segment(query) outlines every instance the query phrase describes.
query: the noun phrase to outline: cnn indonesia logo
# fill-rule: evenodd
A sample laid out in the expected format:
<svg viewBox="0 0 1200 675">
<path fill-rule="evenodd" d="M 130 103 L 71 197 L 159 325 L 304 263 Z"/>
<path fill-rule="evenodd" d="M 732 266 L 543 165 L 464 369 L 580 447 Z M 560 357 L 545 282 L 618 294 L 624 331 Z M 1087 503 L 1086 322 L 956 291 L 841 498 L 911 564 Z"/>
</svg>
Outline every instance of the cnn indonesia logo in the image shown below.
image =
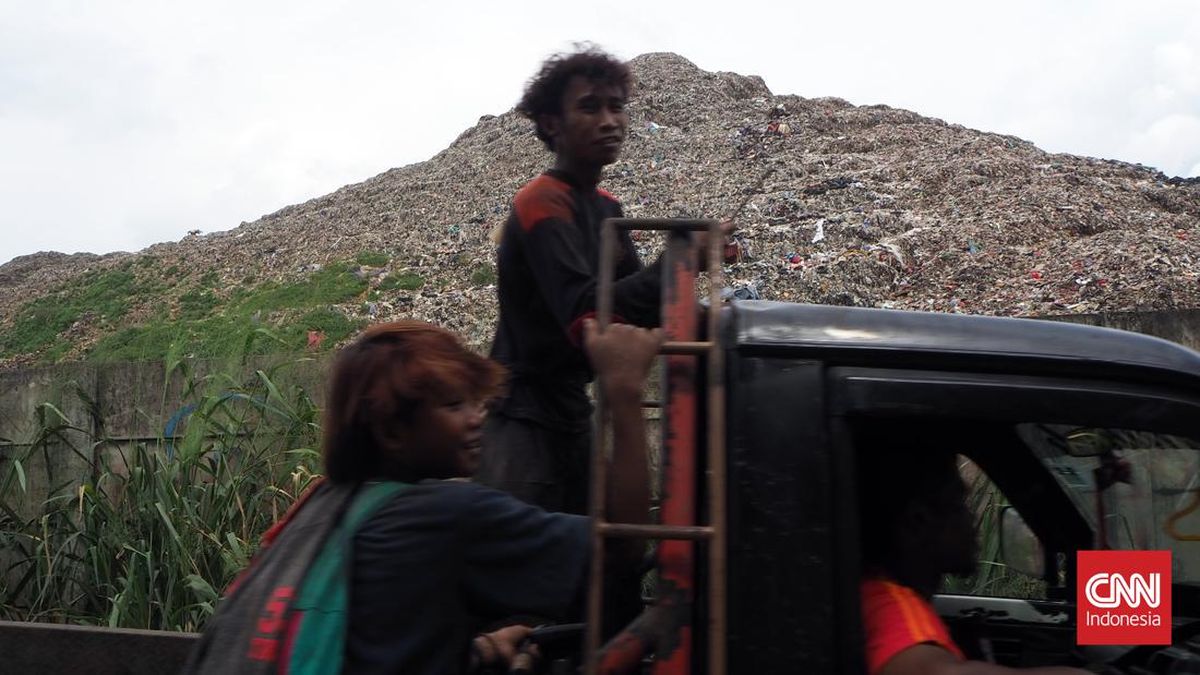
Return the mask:
<svg viewBox="0 0 1200 675">
<path fill-rule="evenodd" d="M 1079 551 L 1077 555 L 1078 593 L 1077 643 L 1083 645 L 1167 645 L 1171 644 L 1171 551 Z"/>
</svg>

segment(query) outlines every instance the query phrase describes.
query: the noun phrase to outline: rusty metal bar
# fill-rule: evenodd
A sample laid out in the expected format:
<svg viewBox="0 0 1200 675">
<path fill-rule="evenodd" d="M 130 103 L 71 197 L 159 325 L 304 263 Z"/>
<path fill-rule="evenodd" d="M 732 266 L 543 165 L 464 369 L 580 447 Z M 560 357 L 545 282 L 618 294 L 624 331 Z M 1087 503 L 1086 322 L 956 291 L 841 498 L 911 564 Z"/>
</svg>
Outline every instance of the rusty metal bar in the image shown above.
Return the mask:
<svg viewBox="0 0 1200 675">
<path fill-rule="evenodd" d="M 601 531 L 608 537 L 642 537 L 650 539 L 679 540 L 710 540 L 714 530 L 708 526 L 645 525 L 603 523 L 600 527 Z"/>
<path fill-rule="evenodd" d="M 589 574 L 587 625 L 585 633 L 585 674 L 595 675 L 596 664 L 594 657 L 598 652 L 601 642 L 603 615 L 602 609 L 604 572 L 605 544 L 602 528 L 605 520 L 607 438 L 605 419 L 607 408 L 602 388 L 597 386 L 590 477 L 590 503 L 589 508 L 592 524 L 592 563 Z M 612 315 L 616 238 L 616 229 L 609 224 L 613 221 L 603 221 L 600 233 L 600 256 L 596 296 L 597 322 L 602 329 L 608 326 Z"/>
<path fill-rule="evenodd" d="M 708 341 L 669 341 L 663 343 L 660 348 L 660 353 L 671 355 L 706 355 L 715 344 Z"/>
<path fill-rule="evenodd" d="M 606 537 L 641 537 L 666 539 L 659 549 L 661 566 L 664 550 L 673 551 L 670 563 L 691 597 L 694 541 L 709 540 L 709 672 L 723 675 L 726 671 L 725 487 L 723 357 L 718 344 L 722 250 L 719 224 L 716 220 L 686 221 L 666 219 L 609 219 L 602 224 L 597 296 L 597 321 L 603 328 L 611 321 L 613 300 L 613 274 L 617 229 L 671 230 L 665 261 L 664 305 L 664 328 L 673 325 L 667 336 L 686 339 L 663 344 L 669 372 L 676 379 L 675 396 L 668 394 L 664 402 L 644 401 L 645 407 L 662 407 L 669 416 L 673 410 L 677 420 L 667 422 L 692 453 L 681 451 L 673 475 L 693 482 L 682 481 L 675 485 L 678 494 L 665 493 L 661 510 L 668 525 L 641 525 L 609 523 L 604 520 L 608 436 L 603 422 L 607 412 L 602 390 L 597 392 L 597 423 L 594 429 L 590 505 L 592 520 L 593 563 L 589 581 L 584 673 L 596 675 L 603 613 L 603 557 Z M 708 439 L 709 526 L 687 525 L 679 520 L 696 523 L 695 476 L 697 443 L 694 435 L 696 403 L 695 361 L 681 357 L 707 355 Z M 696 341 L 695 264 L 679 236 L 685 232 L 706 230 L 709 234 L 708 263 L 710 294 L 706 341 Z M 691 673 L 691 625 L 681 625 L 675 650 L 656 663 L 656 673 Z"/>
<path fill-rule="evenodd" d="M 707 609 L 709 618 L 709 674 L 722 675 L 726 672 L 726 603 L 727 599 L 726 558 L 726 486 L 724 360 L 721 348 L 713 346 L 708 352 L 708 399 L 707 412 L 708 430 L 709 526 L 714 530 L 709 545 L 709 600 Z M 720 323 L 723 249 L 719 222 L 710 221 L 708 244 L 708 266 L 710 290 L 706 339 L 711 343 L 718 344 Z"/>
<path fill-rule="evenodd" d="M 611 219 L 614 227 L 621 230 L 676 231 L 712 231 L 714 227 L 719 228 L 719 222 L 715 220 L 703 219 L 695 219 L 633 218 L 623 218 L 621 219 Z"/>
<path fill-rule="evenodd" d="M 610 224 L 613 220 L 607 220 L 602 223 L 600 235 L 600 260 L 598 274 L 598 283 L 596 293 L 597 321 L 600 328 L 605 328 L 610 323 L 612 315 L 614 298 L 613 288 L 614 284 L 614 269 L 616 246 L 616 231 Z"/>
<path fill-rule="evenodd" d="M 698 342 L 699 322 L 696 298 L 696 261 L 690 234 L 679 224 L 669 232 L 663 258 L 662 305 L 662 326 L 668 340 L 660 349 L 669 355 L 664 359 L 662 382 L 665 400 L 662 425 L 662 455 L 660 481 L 663 497 L 659 521 L 668 527 L 694 528 L 697 523 L 698 444 L 696 435 L 699 406 L 698 377 L 699 361 L 694 356 L 705 354 L 712 345 Z M 690 610 L 695 593 L 696 546 L 693 541 L 665 540 L 658 547 L 659 592 L 668 587 L 683 598 L 683 602 Z M 695 619 L 689 610 L 687 619 L 676 630 L 675 647 L 668 652 L 657 654 L 653 672 L 657 675 L 690 675 L 693 670 Z"/>
</svg>

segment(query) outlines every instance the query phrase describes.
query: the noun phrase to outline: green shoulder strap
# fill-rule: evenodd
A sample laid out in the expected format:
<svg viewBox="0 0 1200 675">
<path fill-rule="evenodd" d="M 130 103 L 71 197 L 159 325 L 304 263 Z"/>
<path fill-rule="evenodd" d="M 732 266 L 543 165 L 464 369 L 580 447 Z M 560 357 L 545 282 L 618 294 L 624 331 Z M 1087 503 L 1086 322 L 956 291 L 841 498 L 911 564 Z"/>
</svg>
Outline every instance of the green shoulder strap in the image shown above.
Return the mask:
<svg viewBox="0 0 1200 675">
<path fill-rule="evenodd" d="M 286 655 L 289 675 L 335 675 L 341 671 L 344 657 L 347 626 L 351 555 L 354 536 L 359 527 L 383 505 L 406 488 L 407 484 L 395 482 L 382 482 L 365 485 L 355 497 L 345 516 L 322 548 L 305 577 L 291 611 L 300 613 L 300 624 L 295 634 L 290 653 Z"/>
</svg>

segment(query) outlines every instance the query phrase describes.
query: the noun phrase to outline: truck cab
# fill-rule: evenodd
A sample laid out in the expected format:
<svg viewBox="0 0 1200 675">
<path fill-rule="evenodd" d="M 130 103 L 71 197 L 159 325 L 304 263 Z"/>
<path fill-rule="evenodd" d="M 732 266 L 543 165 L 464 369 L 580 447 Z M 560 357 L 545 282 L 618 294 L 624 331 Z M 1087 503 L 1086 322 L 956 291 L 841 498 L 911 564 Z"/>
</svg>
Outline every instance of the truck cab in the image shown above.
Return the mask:
<svg viewBox="0 0 1200 675">
<path fill-rule="evenodd" d="M 1045 665 L 1104 666 L 1116 672 L 1194 672 L 1200 663 L 1200 605 L 1200 516 L 1196 516 L 1200 469 L 1200 355 L 1179 345 L 1140 334 L 1050 321 L 746 301 L 723 307 L 719 339 L 725 362 L 727 511 L 727 672 L 865 673 L 859 586 L 862 573 L 857 479 L 879 453 L 948 450 L 958 453 L 980 527 L 980 572 L 969 580 L 947 580 L 933 604 L 968 657 L 1015 667 Z M 1076 647 L 1076 551 L 1102 548 L 1172 551 L 1173 647 Z M 694 662 L 703 664 L 705 650 L 697 649 Z M 695 618 L 705 621 L 702 599 Z"/>
</svg>

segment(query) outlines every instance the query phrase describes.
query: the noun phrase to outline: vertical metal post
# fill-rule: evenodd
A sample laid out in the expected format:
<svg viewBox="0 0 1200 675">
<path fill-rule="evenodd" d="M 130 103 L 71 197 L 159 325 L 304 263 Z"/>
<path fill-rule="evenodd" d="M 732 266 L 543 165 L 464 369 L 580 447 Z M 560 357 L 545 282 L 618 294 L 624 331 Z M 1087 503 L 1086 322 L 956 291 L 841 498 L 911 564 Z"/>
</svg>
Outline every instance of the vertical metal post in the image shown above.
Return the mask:
<svg viewBox="0 0 1200 675">
<path fill-rule="evenodd" d="M 589 583 L 584 672 L 590 675 L 597 673 L 603 614 L 603 567 L 606 536 L 656 536 L 662 539 L 707 539 L 709 546 L 708 637 L 709 672 L 722 675 L 726 672 L 726 504 L 725 427 L 723 355 L 720 349 L 719 332 L 722 251 L 719 222 L 660 219 L 612 219 L 602 222 L 597 291 L 597 323 L 604 328 L 611 322 L 613 303 L 613 279 L 617 227 L 671 231 L 664 274 L 664 324 L 671 339 L 661 349 L 678 367 L 668 366 L 666 409 L 676 411 L 668 426 L 675 443 L 664 443 L 664 465 L 669 464 L 664 503 L 664 519 L 687 521 L 654 525 L 609 524 L 605 520 L 608 444 L 605 421 L 607 409 L 602 390 L 598 391 L 591 463 L 590 498 L 593 555 Z M 694 526 L 696 506 L 695 474 L 696 356 L 707 356 L 707 472 L 709 500 L 708 526 Z M 706 341 L 696 341 L 695 271 L 689 246 L 681 246 L 682 233 L 707 229 L 708 235 L 709 306 Z M 678 581 L 674 600 L 693 598 L 695 553 L 690 542 L 665 541 L 659 552 L 664 581 Z M 657 664 L 658 673 L 672 675 L 691 672 L 690 626 L 681 627 L 680 647 Z M 618 660 L 628 668 L 622 651 Z M 616 665 L 606 661 L 604 668 Z"/>
<path fill-rule="evenodd" d="M 698 458 L 697 454 L 698 372 L 699 354 L 669 354 L 663 360 L 662 460 L 660 464 L 662 495 L 660 513 L 663 526 L 693 526 L 697 521 Z M 699 325 L 696 296 L 696 263 L 690 231 L 682 229 L 668 230 L 663 262 L 662 303 L 662 325 L 667 341 L 695 342 Z M 659 583 L 659 598 L 684 604 L 690 614 L 696 593 L 695 574 L 696 544 L 692 541 L 667 539 L 661 542 L 658 549 Z M 672 652 L 656 654 L 654 670 L 655 675 L 688 675 L 692 674 L 693 627 L 689 624 L 681 627 Z"/>
<path fill-rule="evenodd" d="M 709 481 L 709 524 L 713 530 L 709 542 L 709 641 L 709 672 L 713 675 L 723 675 L 726 671 L 726 491 L 725 421 L 723 357 L 719 335 L 722 279 L 722 246 L 719 222 L 711 222 L 709 226 L 708 266 L 710 289 L 706 340 L 712 345 L 708 352 L 708 402 L 706 414 L 708 419 L 708 447 L 707 470 Z"/>
<path fill-rule="evenodd" d="M 590 475 L 590 512 L 592 523 L 591 543 L 593 563 L 589 572 L 588 605 L 585 648 L 585 674 L 594 675 L 596 671 L 595 658 L 599 651 L 602 629 L 603 615 L 602 611 L 605 543 L 602 526 L 605 521 L 605 505 L 607 476 L 606 465 L 608 436 L 605 431 L 606 402 L 601 388 L 597 386 Z M 601 223 L 600 240 L 600 256 L 596 294 L 597 322 L 600 328 L 605 328 L 611 321 L 613 298 L 613 284 L 616 231 L 614 223 L 609 219 Z"/>
</svg>

